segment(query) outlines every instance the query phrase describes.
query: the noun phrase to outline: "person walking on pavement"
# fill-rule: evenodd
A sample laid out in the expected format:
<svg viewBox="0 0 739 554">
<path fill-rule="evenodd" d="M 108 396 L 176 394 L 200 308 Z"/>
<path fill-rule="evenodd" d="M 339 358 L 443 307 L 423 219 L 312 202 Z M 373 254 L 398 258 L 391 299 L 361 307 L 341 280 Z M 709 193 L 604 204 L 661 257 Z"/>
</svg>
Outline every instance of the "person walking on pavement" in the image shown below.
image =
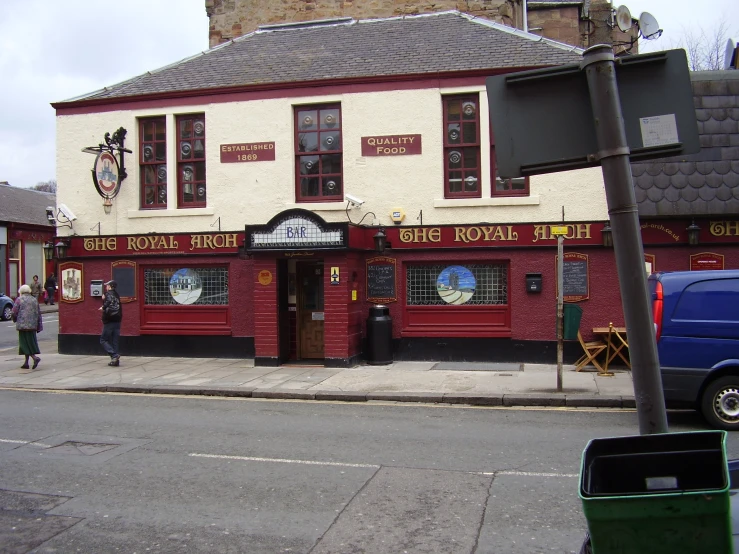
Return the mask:
<svg viewBox="0 0 739 554">
<path fill-rule="evenodd" d="M 108 366 L 119 366 L 120 355 L 118 350 L 122 315 L 122 307 L 120 301 L 120 297 L 117 291 L 117 281 L 111 280 L 105 283 L 106 289 L 103 304 L 100 309 L 102 313 L 103 330 L 100 339 L 100 343 L 111 358 Z"/>
<path fill-rule="evenodd" d="M 54 305 L 54 295 L 56 290 L 57 284 L 56 278 L 54 273 L 51 273 L 48 277 L 44 284 L 44 288 L 47 292 L 47 297 L 45 300 L 46 304 Z"/>
<path fill-rule="evenodd" d="M 29 357 L 34 359 L 32 369 L 36 369 L 41 359 L 37 356 L 40 352 L 37 340 L 37 333 L 42 331 L 43 327 L 41 311 L 37 299 L 32 296 L 31 289 L 28 285 L 22 285 L 18 291 L 18 296 L 15 301 L 12 310 L 12 320 L 16 323 L 19 339 L 19 354 L 25 356 L 25 360 L 22 369 L 29 369 Z"/>
<path fill-rule="evenodd" d="M 41 295 L 42 289 L 41 283 L 39 281 L 38 275 L 34 275 L 32 283 L 29 285 L 31 290 L 31 294 L 37 301 Z"/>
</svg>

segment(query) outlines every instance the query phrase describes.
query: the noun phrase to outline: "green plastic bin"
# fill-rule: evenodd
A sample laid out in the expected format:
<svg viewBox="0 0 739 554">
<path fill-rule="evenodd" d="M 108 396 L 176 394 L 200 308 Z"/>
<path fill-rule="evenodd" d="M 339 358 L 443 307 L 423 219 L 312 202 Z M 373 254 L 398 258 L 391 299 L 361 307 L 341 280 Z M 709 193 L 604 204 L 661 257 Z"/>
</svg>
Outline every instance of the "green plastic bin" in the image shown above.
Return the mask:
<svg viewBox="0 0 739 554">
<path fill-rule="evenodd" d="M 588 526 L 594 554 L 670 553 L 729 554 L 733 553 L 729 491 L 730 484 L 725 446 L 726 431 L 694 432 L 632 436 L 591 440 L 583 452 L 579 492 Z"/>
<path fill-rule="evenodd" d="M 563 336 L 563 340 L 577 340 L 577 334 L 579 330 L 582 314 L 582 308 L 578 305 L 570 303 L 565 303 L 563 306 L 563 323 L 564 321 Z"/>
</svg>

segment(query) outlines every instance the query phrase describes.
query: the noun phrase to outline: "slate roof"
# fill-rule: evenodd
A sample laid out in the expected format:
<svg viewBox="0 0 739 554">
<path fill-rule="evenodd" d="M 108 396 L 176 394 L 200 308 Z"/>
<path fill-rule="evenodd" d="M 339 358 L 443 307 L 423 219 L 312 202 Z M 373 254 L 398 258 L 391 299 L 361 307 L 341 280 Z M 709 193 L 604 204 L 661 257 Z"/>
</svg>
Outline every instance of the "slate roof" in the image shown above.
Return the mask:
<svg viewBox="0 0 739 554">
<path fill-rule="evenodd" d="M 0 222 L 7 223 L 18 223 L 48 226 L 53 229 L 46 216 L 46 206 L 56 206 L 56 194 L 43 192 L 0 184 Z"/>
<path fill-rule="evenodd" d="M 694 72 L 691 76 L 701 147 L 699 154 L 666 158 L 631 164 L 635 194 L 640 217 L 655 217 L 739 214 L 739 70 Z"/>
<path fill-rule="evenodd" d="M 431 14 L 357 21 L 349 18 L 267 26 L 195 56 L 104 89 L 73 99 L 68 102 L 98 99 L 116 99 L 134 96 L 235 87 L 281 85 L 304 82 L 403 76 L 407 75 L 432 76 L 447 72 L 490 71 L 497 69 L 556 65 L 581 61 L 581 49 L 456 11 Z"/>
</svg>

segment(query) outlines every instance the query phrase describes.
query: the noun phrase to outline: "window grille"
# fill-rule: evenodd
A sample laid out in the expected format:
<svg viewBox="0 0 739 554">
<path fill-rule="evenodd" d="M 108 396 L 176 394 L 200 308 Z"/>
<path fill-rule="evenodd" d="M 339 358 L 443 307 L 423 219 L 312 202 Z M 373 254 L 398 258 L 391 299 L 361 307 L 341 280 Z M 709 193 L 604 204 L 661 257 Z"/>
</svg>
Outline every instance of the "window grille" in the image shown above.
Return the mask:
<svg viewBox="0 0 739 554">
<path fill-rule="evenodd" d="M 228 268 L 218 267 L 216 268 L 145 268 L 144 273 L 144 300 L 146 305 L 178 305 L 182 304 L 195 305 L 228 305 Z M 185 279 L 172 278 L 178 273 L 185 276 Z M 180 291 L 187 289 L 185 295 Z M 179 302 L 176 298 L 180 298 Z"/>
<path fill-rule="evenodd" d="M 470 271 L 476 280 L 474 294 L 463 305 L 493 305 L 508 304 L 507 266 L 503 264 L 464 264 L 463 267 Z M 424 306 L 444 306 L 449 304 L 440 296 L 437 286 L 438 277 L 449 265 L 437 264 L 433 265 L 411 265 L 406 268 L 406 305 Z"/>
</svg>

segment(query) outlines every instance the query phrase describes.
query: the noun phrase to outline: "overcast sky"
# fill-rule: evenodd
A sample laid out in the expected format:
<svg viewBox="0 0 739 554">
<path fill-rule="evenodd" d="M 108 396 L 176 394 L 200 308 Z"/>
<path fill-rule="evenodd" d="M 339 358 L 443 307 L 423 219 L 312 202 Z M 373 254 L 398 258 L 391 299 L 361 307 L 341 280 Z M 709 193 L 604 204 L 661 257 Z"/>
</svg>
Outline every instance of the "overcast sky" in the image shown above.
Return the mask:
<svg viewBox="0 0 739 554">
<path fill-rule="evenodd" d="M 97 0 L 0 0 L 0 181 L 9 181 L 13 186 L 26 187 L 55 178 L 55 113 L 50 103 L 76 97 L 193 55 L 208 49 L 208 24 L 204 0 L 122 0 L 115 2 L 101 2 Z M 664 30 L 664 35 L 641 50 L 668 49 L 677 45 L 685 28 L 712 30 L 722 20 L 729 22 L 731 36 L 739 42 L 739 0 L 623 0 L 634 18 L 638 18 L 642 11 L 650 12 Z"/>
</svg>

